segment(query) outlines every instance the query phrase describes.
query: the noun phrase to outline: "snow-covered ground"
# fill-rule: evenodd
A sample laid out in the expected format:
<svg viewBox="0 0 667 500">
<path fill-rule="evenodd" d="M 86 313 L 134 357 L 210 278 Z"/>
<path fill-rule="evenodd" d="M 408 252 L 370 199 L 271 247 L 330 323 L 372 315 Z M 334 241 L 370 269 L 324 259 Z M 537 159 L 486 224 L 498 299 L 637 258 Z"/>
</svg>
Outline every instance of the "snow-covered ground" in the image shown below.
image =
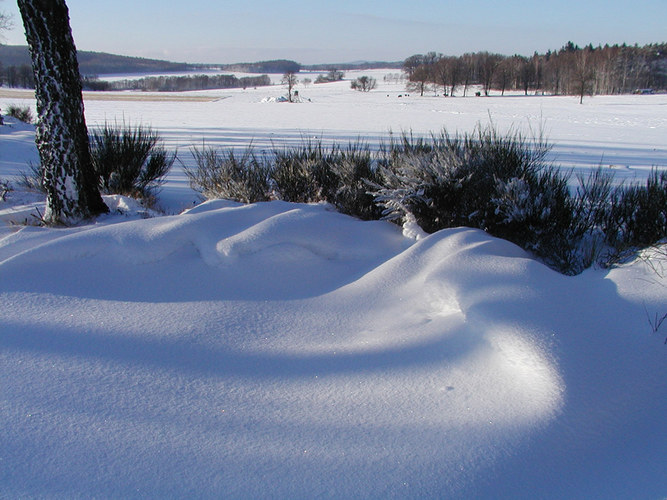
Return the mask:
<svg viewBox="0 0 667 500">
<path fill-rule="evenodd" d="M 182 97 L 209 96 L 211 101 L 198 102 L 189 100 L 166 102 L 152 100 L 165 94 L 115 93 L 121 96 L 143 96 L 148 100 L 87 100 L 86 117 L 90 127 L 110 122 L 150 125 L 160 132 L 170 148 L 178 149 L 180 161 L 192 165 L 190 147 L 203 145 L 246 148 L 251 142 L 258 151 L 276 146 L 300 144 L 305 140 L 346 143 L 360 139 L 374 146 L 388 139 L 390 133 L 438 134 L 444 127 L 451 133 L 472 131 L 478 124 L 485 126 L 492 122 L 500 132 L 518 130 L 530 137 L 541 134 L 554 146 L 551 158 L 557 164 L 569 169 L 613 168 L 619 179 L 644 178 L 651 167 L 667 168 L 667 112 L 667 95 L 588 97 L 581 106 L 576 96 L 550 96 L 494 95 L 488 98 L 474 96 L 474 89 L 470 89 L 466 98 L 460 97 L 435 97 L 431 91 L 423 97 L 405 91 L 404 83 L 385 82 L 384 75 L 398 75 L 397 70 L 370 70 L 346 73 L 346 80 L 334 83 L 301 85 L 296 87 L 303 102 L 298 105 L 266 101 L 285 95 L 286 89 L 282 86 L 181 93 Z M 187 185 L 178 165 L 170 176 L 171 183 L 164 192 L 165 204 L 170 205 L 174 195 Z M 379 87 L 369 94 L 350 90 L 350 80 L 361 75 L 374 76 Z M 0 97 L 0 109 L 6 109 L 9 104 L 34 107 L 34 100 L 16 97 Z M 23 165 L 7 164 L 0 147 L 0 177 L 10 175 Z M 319 73 L 302 73 L 298 78 L 315 80 Z M 186 205 L 177 202 L 172 212 Z M 270 75 L 273 81 L 280 81 L 280 75 Z M 100 93 L 89 94 L 99 99 Z"/>
<path fill-rule="evenodd" d="M 328 206 L 272 202 L 245 206 L 226 201 L 210 201 L 179 215 L 156 217 L 126 198 L 106 197 L 114 212 L 87 226 L 53 229 L 7 224 L 28 218 L 36 199 L 15 191 L 0 208 L 0 348 L 0 497 L 5 498 L 653 498 L 667 497 L 667 345 L 667 320 L 656 333 L 650 324 L 667 312 L 667 265 L 663 250 L 647 262 L 636 260 L 611 270 L 590 270 L 575 278 L 558 275 L 510 243 L 464 227 L 426 236 L 383 222 L 363 222 L 338 214 Z M 558 163 L 585 168 L 614 165 L 624 177 L 643 176 L 650 166 L 666 167 L 667 95 L 587 98 L 582 106 L 572 97 L 406 98 L 402 87 L 381 82 L 379 89 L 368 94 L 351 91 L 347 82 L 300 88 L 304 104 L 261 102 L 284 93 L 282 87 L 207 93 L 220 99 L 208 102 L 90 101 L 86 106 L 89 125 L 115 120 L 153 125 L 188 162 L 188 147 L 202 144 L 265 148 L 308 138 L 379 141 L 389 132 L 467 131 L 491 118 L 501 130 L 544 126 Z M 10 178 L 36 158 L 32 128 L 10 120 L 0 131 L 0 179 Z M 196 200 L 178 169 L 167 183 L 162 202 L 173 213 Z M 28 103 L 3 97 L 0 106 Z"/>
</svg>

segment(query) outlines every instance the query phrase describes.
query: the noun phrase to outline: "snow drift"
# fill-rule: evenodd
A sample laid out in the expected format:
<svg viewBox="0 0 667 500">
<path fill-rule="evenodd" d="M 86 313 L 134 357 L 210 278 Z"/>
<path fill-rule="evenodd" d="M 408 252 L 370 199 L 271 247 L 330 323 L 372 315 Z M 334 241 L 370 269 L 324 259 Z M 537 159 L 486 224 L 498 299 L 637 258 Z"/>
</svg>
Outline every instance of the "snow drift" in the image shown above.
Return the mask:
<svg viewBox="0 0 667 500">
<path fill-rule="evenodd" d="M 556 274 L 513 245 L 468 228 L 446 230 L 415 241 L 387 222 L 362 222 L 334 212 L 326 205 L 302 205 L 277 202 L 246 205 L 214 200 L 181 215 L 116 223 L 112 217 L 94 226 L 57 230 L 24 227 L 17 231 L 4 230 L 0 244 L 0 362 L 2 433 L 0 439 L 0 495 L 11 497 L 375 497 L 659 497 L 667 492 L 664 419 L 667 409 L 667 371 L 662 337 L 649 332 L 645 314 L 665 307 L 664 280 L 639 262 L 609 272 L 589 271 L 575 278 Z"/>
</svg>

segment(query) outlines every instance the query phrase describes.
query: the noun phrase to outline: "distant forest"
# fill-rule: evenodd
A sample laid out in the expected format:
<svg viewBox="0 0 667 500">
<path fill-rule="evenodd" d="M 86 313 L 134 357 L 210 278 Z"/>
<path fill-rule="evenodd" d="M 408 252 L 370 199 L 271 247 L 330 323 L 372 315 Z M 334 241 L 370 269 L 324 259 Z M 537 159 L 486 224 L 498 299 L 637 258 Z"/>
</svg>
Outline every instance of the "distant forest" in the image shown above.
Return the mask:
<svg viewBox="0 0 667 500">
<path fill-rule="evenodd" d="M 183 63 L 177 63 L 160 60 L 133 57 L 86 51 L 77 51 L 81 75 L 154 73 L 159 72 L 176 72 L 191 71 L 199 66 Z M 31 68 L 31 60 L 27 46 L 13 46 L 0 44 L 0 63 L 1 73 L 5 74 L 9 68 L 13 67 L 15 73 L 20 73 L 22 68 Z"/>
<path fill-rule="evenodd" d="M 264 73 L 269 74 L 282 74 L 290 72 L 297 73 L 301 70 L 302 66 L 297 62 L 289 60 L 272 60 L 268 61 L 263 61 L 252 63 L 242 63 L 219 65 L 214 66 L 225 71 L 248 73 L 255 73 L 260 74 Z"/>
<path fill-rule="evenodd" d="M 171 91 L 200 90 L 222 88 L 241 88 L 271 85 L 268 73 L 298 72 L 301 68 L 301 64 L 288 60 L 261 61 L 254 63 L 241 63 L 225 65 L 197 65 L 93 52 L 79 51 L 78 58 L 85 90 L 126 90 Z M 12 46 L 0 45 L 0 86 L 15 88 L 34 88 L 34 78 L 27 46 Z M 132 75 L 154 73 L 198 72 L 205 69 L 252 73 L 259 75 L 239 78 L 232 75 L 212 75 L 198 74 L 183 76 L 172 76 L 148 77 L 137 79 L 129 79 L 111 82 L 102 80 L 98 75 L 117 74 Z"/>
<path fill-rule="evenodd" d="M 481 85 L 483 94 L 488 95 L 493 90 L 503 94 L 507 91 L 516 91 L 562 95 L 606 95 L 639 92 L 667 91 L 667 43 L 653 44 L 643 46 L 609 45 L 595 47 L 591 45 L 581 48 L 570 41 L 558 51 L 526 57 L 518 55 L 508 56 L 486 52 L 471 53 L 460 56 L 444 56 L 433 52 L 411 56 L 404 61 L 403 65 L 411 90 L 422 95 L 431 90 L 449 95 L 462 89 L 465 96 L 471 85 Z"/>
<path fill-rule="evenodd" d="M 305 66 L 290 60 L 278 60 L 221 65 L 195 65 L 93 52 L 79 51 L 78 56 L 85 87 L 90 90 L 138 90 L 167 91 L 252 87 L 271 85 L 267 74 L 298 73 L 302 68 L 310 71 L 385 68 L 399 68 L 404 71 L 410 90 L 422 94 L 429 92 L 451 95 L 462 91 L 465 96 L 472 85 L 481 86 L 480 94 L 488 95 L 492 92 L 520 91 L 526 93 L 541 93 L 557 95 L 592 95 L 667 91 L 667 43 L 650 44 L 645 46 L 613 45 L 580 47 L 568 41 L 560 50 L 529 56 L 509 56 L 486 52 L 471 53 L 460 56 L 448 56 L 432 52 L 414 55 L 401 62 L 362 62 L 334 65 L 328 64 Z M 27 46 L 0 46 L 0 86 L 27 88 L 35 88 Z M 184 72 L 194 73 L 204 69 L 214 69 L 233 72 L 256 73 L 257 77 L 238 78 L 232 75 L 199 75 L 152 77 L 114 82 L 101 81 L 96 75 Z"/>
<path fill-rule="evenodd" d="M 217 89 L 257 87 L 271 85 L 271 79 L 266 75 L 239 78 L 233 75 L 204 75 L 167 76 L 147 77 L 136 79 L 127 79 L 112 81 L 105 81 L 89 77 L 83 79 L 83 90 L 103 91 L 126 90 L 153 91 L 185 91 Z"/>
</svg>

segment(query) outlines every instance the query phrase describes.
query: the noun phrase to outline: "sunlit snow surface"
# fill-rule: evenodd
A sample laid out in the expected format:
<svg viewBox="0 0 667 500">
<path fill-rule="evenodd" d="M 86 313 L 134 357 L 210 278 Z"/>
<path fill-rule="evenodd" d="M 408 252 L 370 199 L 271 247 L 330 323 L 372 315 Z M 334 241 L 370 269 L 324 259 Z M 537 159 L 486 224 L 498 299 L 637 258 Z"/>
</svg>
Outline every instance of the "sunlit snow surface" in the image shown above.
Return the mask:
<svg viewBox="0 0 667 500">
<path fill-rule="evenodd" d="M 667 331 L 652 332 L 648 317 L 667 312 L 667 285 L 659 255 L 652 268 L 639 260 L 610 271 L 592 270 L 572 279 L 553 272 L 511 244 L 472 229 L 450 229 L 415 240 L 387 222 L 362 222 L 337 213 L 329 206 L 271 202 L 246 206 L 226 201 L 211 201 L 180 215 L 157 217 L 125 197 L 106 197 L 114 212 L 91 225 L 59 230 L 3 225 L 0 235 L 0 497 L 96 498 L 393 498 L 663 498 L 667 493 L 667 433 L 663 425 L 667 409 Z M 16 124 L 2 131 L 0 155 L 12 150 L 17 164 L 31 159 L 30 133 Z M 2 221 L 29 218 L 37 200 L 17 191 L 0 208 Z M 257 103 L 270 111 L 254 114 L 258 123 L 272 113 L 304 113 L 312 104 Z M 177 106 L 170 119 L 182 112 L 181 132 L 192 125 L 193 142 L 201 140 L 195 117 Z M 626 131 L 629 148 L 648 158 L 647 138 Z M 388 99 L 383 95 L 343 94 L 343 88 L 330 99 Z M 168 185 L 181 203 L 192 194 L 175 181 Z M 350 129 L 370 118 L 340 104 L 350 115 Z M 147 122 L 172 112 L 137 108 Z M 14 168 L 2 155 L 0 177 Z M 589 118 L 601 122 L 607 106 Z M 653 121 L 665 120 L 654 108 Z M 211 122 L 210 138 L 220 122 Z M 653 148 L 664 155 L 664 143 Z"/>
</svg>

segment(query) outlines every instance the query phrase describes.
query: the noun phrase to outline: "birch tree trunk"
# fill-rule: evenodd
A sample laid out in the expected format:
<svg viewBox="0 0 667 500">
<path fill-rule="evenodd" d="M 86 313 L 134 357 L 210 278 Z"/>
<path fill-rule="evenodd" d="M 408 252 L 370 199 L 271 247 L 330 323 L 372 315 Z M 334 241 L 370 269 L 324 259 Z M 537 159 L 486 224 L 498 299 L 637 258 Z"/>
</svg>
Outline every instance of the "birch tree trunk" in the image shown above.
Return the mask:
<svg viewBox="0 0 667 500">
<path fill-rule="evenodd" d="M 44 219 L 51 224 L 66 223 L 108 212 L 99 192 L 98 183 L 92 167 L 84 111 L 80 76 L 76 50 L 71 32 L 68 9 L 64 0 L 17 0 L 30 50 L 35 81 L 38 117 L 36 140 L 43 175 L 42 182 L 47 192 L 47 207 Z"/>
</svg>

